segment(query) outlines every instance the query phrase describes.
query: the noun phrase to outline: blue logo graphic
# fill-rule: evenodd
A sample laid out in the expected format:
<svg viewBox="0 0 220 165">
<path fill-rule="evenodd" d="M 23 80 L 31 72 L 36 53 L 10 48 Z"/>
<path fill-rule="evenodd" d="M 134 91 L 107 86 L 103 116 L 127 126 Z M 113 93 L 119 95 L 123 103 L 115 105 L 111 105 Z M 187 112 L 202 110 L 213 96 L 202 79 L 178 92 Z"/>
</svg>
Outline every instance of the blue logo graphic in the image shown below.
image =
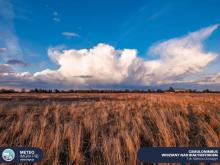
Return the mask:
<svg viewBox="0 0 220 165">
<path fill-rule="evenodd" d="M 8 162 L 12 161 L 13 159 L 14 161 L 15 156 L 15 152 L 11 149 L 6 149 L 2 152 L 2 156 L 3 160 L 4 160 Z"/>
</svg>

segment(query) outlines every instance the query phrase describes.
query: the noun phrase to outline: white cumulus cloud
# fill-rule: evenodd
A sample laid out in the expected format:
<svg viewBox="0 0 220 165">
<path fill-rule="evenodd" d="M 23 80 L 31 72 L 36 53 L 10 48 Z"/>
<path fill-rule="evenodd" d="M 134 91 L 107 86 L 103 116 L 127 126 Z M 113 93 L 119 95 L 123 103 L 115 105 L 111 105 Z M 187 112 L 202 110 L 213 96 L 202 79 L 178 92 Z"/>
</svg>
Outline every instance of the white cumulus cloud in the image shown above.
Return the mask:
<svg viewBox="0 0 220 165">
<path fill-rule="evenodd" d="M 74 49 L 61 51 L 51 48 L 48 51 L 50 58 L 54 61 L 60 66 L 58 70 L 45 70 L 41 72 L 35 73 L 35 77 L 40 77 L 49 81 L 52 79 L 56 78 L 56 79 L 60 78 L 60 81 L 65 80 L 66 83 L 75 85 L 98 84 L 119 84 L 123 82 L 129 75 L 128 71 L 132 64 L 138 61 L 141 61 L 137 56 L 136 50 L 129 49 L 121 50 L 115 50 L 112 46 L 105 44 L 99 44 L 93 48 L 89 49 L 85 49 L 77 50 Z"/>
</svg>

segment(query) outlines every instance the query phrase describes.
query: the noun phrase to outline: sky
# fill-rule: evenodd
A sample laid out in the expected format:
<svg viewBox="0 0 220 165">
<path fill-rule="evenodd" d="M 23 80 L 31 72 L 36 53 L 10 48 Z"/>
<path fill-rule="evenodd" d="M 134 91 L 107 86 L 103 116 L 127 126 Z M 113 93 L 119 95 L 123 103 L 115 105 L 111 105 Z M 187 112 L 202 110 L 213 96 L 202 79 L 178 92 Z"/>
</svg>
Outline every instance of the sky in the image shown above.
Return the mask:
<svg viewBox="0 0 220 165">
<path fill-rule="evenodd" d="M 174 86 L 180 88 L 192 88 L 203 89 L 207 88 L 220 90 L 220 30 L 219 25 L 220 21 L 219 0 L 206 0 L 202 1 L 196 0 L 175 1 L 167 0 L 129 0 L 125 1 L 121 0 L 82 0 L 78 1 L 64 0 L 40 0 L 36 1 L 24 0 L 0 0 L 0 88 L 58 88 L 62 89 L 101 88 L 125 88 L 162 87 Z"/>
</svg>

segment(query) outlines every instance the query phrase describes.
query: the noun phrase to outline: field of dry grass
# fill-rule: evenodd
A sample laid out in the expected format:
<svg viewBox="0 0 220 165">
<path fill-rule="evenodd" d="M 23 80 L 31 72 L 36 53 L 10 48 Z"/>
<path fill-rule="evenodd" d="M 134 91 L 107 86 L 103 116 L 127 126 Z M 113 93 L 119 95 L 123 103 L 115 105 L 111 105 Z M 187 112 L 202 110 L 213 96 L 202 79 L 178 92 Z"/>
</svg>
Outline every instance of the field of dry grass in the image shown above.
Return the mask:
<svg viewBox="0 0 220 165">
<path fill-rule="evenodd" d="M 127 165 L 142 164 L 137 159 L 136 155 L 139 148 L 143 146 L 216 146 L 220 147 L 220 94 L 172 94 L 168 93 L 158 94 L 137 94 L 133 93 L 125 94 L 116 93 L 94 94 L 81 94 L 0 94 L 0 146 L 31 146 L 43 148 L 44 154 L 44 160 L 39 164 L 90 164 L 97 165 L 101 164 L 112 165 Z"/>
</svg>

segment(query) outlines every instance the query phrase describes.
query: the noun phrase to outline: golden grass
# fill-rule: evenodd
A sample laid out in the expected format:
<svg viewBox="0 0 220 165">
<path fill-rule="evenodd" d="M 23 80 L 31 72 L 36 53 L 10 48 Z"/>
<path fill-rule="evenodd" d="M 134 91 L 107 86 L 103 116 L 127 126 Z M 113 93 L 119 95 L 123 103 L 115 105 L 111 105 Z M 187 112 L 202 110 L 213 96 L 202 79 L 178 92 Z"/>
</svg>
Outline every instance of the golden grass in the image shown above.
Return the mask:
<svg viewBox="0 0 220 165">
<path fill-rule="evenodd" d="M 44 159 L 40 164 L 88 164 L 97 165 L 101 164 L 112 165 L 127 165 L 142 164 L 137 159 L 136 155 L 139 148 L 145 146 L 210 146 L 220 147 L 220 94 L 214 94 L 130 94 L 96 94 L 8 94 L 0 95 L 0 146 L 30 146 L 43 148 L 44 154 Z"/>
</svg>

